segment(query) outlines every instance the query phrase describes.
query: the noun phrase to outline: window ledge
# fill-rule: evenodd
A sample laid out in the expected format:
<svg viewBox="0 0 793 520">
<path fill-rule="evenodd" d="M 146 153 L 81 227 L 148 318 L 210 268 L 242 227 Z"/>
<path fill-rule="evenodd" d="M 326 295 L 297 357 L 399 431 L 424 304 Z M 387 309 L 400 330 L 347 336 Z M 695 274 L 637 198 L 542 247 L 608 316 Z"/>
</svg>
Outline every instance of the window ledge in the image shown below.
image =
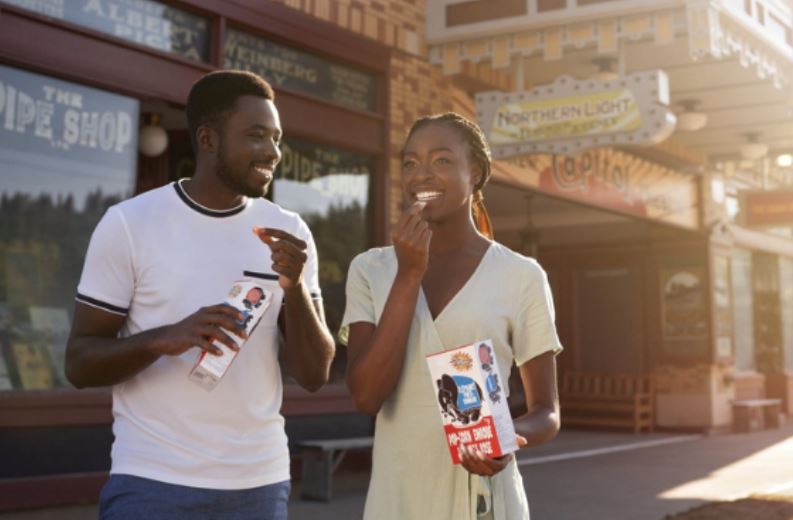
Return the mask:
<svg viewBox="0 0 793 520">
<path fill-rule="evenodd" d="M 86 390 L 63 389 L 58 390 L 24 391 L 0 391 L 0 427 L 26 427 L 101 424 L 110 424 L 112 420 L 111 406 L 112 396 L 109 389 Z"/>
<path fill-rule="evenodd" d="M 112 394 L 110 389 L 96 389 L 84 390 L 63 389 L 57 390 L 23 391 L 0 391 L 0 428 L 21 427 L 62 426 L 99 424 L 112 424 Z M 284 387 L 282 414 L 286 416 L 357 413 L 349 392 L 344 384 L 330 384 L 313 393 L 307 391 L 295 384 L 286 383 Z"/>
</svg>

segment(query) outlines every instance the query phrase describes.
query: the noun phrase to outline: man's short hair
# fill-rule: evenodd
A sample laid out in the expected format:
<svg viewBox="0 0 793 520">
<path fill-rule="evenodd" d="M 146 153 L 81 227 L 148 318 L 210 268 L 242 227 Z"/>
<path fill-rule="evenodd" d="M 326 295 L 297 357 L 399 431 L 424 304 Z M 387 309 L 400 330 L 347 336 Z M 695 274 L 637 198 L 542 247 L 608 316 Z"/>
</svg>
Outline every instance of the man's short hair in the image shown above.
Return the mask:
<svg viewBox="0 0 793 520">
<path fill-rule="evenodd" d="M 270 100 L 274 100 L 274 92 L 270 84 L 258 75 L 251 72 L 238 70 L 219 70 L 207 74 L 197 81 L 192 87 L 188 96 L 186 111 L 191 140 L 194 152 L 198 153 L 197 138 L 197 129 L 202 126 L 210 126 L 220 131 L 224 116 L 235 104 L 239 97 L 247 95 L 261 97 Z"/>
</svg>

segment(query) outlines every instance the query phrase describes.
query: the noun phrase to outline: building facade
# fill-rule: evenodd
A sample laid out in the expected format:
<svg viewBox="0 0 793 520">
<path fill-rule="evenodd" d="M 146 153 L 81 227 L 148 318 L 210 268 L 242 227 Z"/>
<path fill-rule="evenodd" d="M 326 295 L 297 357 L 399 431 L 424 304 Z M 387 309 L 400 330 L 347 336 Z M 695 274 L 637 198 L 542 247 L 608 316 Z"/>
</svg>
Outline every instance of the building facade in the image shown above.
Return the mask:
<svg viewBox="0 0 793 520">
<path fill-rule="evenodd" d="M 88 0 L 75 2 L 0 0 L 0 176 L 2 183 L 0 258 L 0 426 L 0 510 L 95 500 L 108 468 L 111 414 L 109 390 L 73 390 L 63 376 L 64 349 L 83 257 L 93 227 L 110 204 L 192 173 L 193 161 L 183 108 L 192 83 L 211 69 L 236 68 L 258 72 L 273 84 L 285 132 L 283 157 L 270 195 L 277 204 L 300 212 L 312 228 L 321 258 L 320 275 L 328 322 L 335 330 L 341 318 L 345 275 L 350 259 L 362 250 L 387 243 L 388 223 L 399 209 L 398 185 L 391 180 L 406 126 L 420 114 L 451 109 L 444 86 L 451 82 L 424 58 L 424 3 L 382 2 L 315 2 Z M 341 380 L 345 362 L 342 348 L 329 386 L 311 396 L 286 379 L 284 409 L 290 438 L 297 439 L 319 429 L 331 435 L 371 433 L 371 419 L 356 413 Z M 329 424 L 318 413 L 336 416 Z"/>
<path fill-rule="evenodd" d="M 566 351 L 558 358 L 560 373 L 652 374 L 657 382 L 655 424 L 661 428 L 705 430 L 729 426 L 733 398 L 780 397 L 793 413 L 793 245 L 786 199 L 768 199 L 770 192 L 791 187 L 793 170 L 775 163 L 776 155 L 793 150 L 789 72 L 793 63 L 793 13 L 783 0 L 427 0 L 230 0 L 222 3 L 203 0 L 0 0 L 0 231 L 0 511 L 94 500 L 106 476 L 110 441 L 110 396 L 107 390 L 76 391 L 63 379 L 63 351 L 84 251 L 94 226 L 109 204 L 192 173 L 192 157 L 183 110 L 189 88 L 202 74 L 222 67 L 257 71 L 274 84 L 285 132 L 283 158 L 270 195 L 275 202 L 302 213 L 315 234 L 320 256 L 320 276 L 329 324 L 335 330 L 342 316 L 344 275 L 351 257 L 369 247 L 388 244 L 389 227 L 401 213 L 400 152 L 409 125 L 419 116 L 453 109 L 481 121 L 498 155 L 486 196 L 499 242 L 539 259 L 548 272 L 557 307 L 557 323 Z M 342 379 L 346 357 L 340 347 L 330 385 L 310 396 L 286 379 L 284 409 L 289 437 L 362 435 L 371 432 L 371 419 L 355 413 Z M 532 126 L 509 120 L 495 134 L 485 113 L 490 98 L 531 108 Z M 746 160 L 737 151 L 747 144 L 767 145 L 764 156 Z M 571 100 L 596 108 L 593 115 L 569 112 Z M 651 109 L 658 128 L 640 126 Z M 637 95 L 632 82 L 650 85 Z M 629 110 L 625 95 L 640 100 Z"/>
<path fill-rule="evenodd" d="M 647 2 L 628 0 L 538 0 L 486 2 L 428 2 L 428 56 L 476 100 L 467 107 L 485 127 L 499 159 L 489 195 L 496 200 L 495 227 L 499 239 L 539 259 L 548 271 L 557 301 L 558 325 L 567 349 L 559 358 L 560 372 L 651 374 L 655 381 L 655 424 L 660 427 L 680 429 L 722 429 L 731 426 L 733 400 L 775 396 L 790 413 L 791 309 L 785 286 L 791 249 L 790 191 L 790 153 L 793 148 L 793 99 L 789 95 L 793 57 L 793 16 L 790 2 L 778 0 L 704 0 Z M 480 71 L 507 72 L 514 82 L 510 89 L 476 84 Z"/>
</svg>

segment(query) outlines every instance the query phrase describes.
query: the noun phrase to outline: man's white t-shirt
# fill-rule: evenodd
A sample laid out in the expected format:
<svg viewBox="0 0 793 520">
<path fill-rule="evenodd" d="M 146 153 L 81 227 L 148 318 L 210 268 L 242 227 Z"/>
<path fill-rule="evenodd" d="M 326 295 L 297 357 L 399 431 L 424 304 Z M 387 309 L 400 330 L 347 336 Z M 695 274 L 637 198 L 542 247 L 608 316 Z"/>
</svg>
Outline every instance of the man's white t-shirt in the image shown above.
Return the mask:
<svg viewBox="0 0 793 520">
<path fill-rule="evenodd" d="M 195 347 L 178 356 L 164 356 L 129 380 L 113 387 L 114 436 L 111 473 L 134 475 L 173 484 L 214 489 L 247 489 L 290 479 L 287 441 L 280 409 L 282 402 L 282 378 L 278 361 L 278 337 L 277 320 L 284 295 L 271 268 L 270 248 L 251 232 L 254 226 L 283 229 L 308 243 L 308 258 L 304 271 L 304 282 L 314 298 L 319 298 L 316 248 L 308 227 L 299 216 L 263 199 L 249 199 L 237 208 L 221 211 L 204 208 L 188 197 L 179 183 L 172 183 L 120 203 L 108 209 L 92 235 L 78 289 L 78 302 L 126 316 L 120 337 L 179 322 L 202 307 L 222 303 L 234 281 L 253 276 L 273 295 L 273 301 L 219 384 L 209 393 L 187 378 L 201 351 Z"/>
</svg>

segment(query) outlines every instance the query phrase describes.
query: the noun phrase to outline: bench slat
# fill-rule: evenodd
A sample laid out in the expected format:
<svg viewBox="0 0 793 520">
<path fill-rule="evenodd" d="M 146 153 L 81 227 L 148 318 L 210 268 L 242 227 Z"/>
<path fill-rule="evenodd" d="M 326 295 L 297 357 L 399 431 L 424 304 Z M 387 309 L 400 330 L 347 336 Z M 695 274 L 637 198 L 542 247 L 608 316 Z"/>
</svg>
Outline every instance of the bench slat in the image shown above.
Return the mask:
<svg viewBox="0 0 793 520">
<path fill-rule="evenodd" d="M 325 450 L 341 450 L 354 449 L 371 448 L 373 445 L 373 437 L 358 437 L 356 438 L 326 439 L 301 441 L 297 445 L 304 448 L 311 448 Z"/>
<path fill-rule="evenodd" d="M 599 426 L 622 426 L 633 427 L 634 433 L 644 429 L 652 431 L 654 422 L 654 397 L 655 385 L 653 376 L 649 374 L 615 374 L 567 372 L 562 379 L 560 389 L 560 396 L 563 424 Z M 603 417 L 594 417 L 589 414 L 598 413 L 608 414 Z"/>
<path fill-rule="evenodd" d="M 732 401 L 733 406 L 747 406 L 751 407 L 760 406 L 760 407 L 767 406 L 774 406 L 783 404 L 781 399 L 749 399 L 747 400 L 736 400 Z"/>
</svg>

